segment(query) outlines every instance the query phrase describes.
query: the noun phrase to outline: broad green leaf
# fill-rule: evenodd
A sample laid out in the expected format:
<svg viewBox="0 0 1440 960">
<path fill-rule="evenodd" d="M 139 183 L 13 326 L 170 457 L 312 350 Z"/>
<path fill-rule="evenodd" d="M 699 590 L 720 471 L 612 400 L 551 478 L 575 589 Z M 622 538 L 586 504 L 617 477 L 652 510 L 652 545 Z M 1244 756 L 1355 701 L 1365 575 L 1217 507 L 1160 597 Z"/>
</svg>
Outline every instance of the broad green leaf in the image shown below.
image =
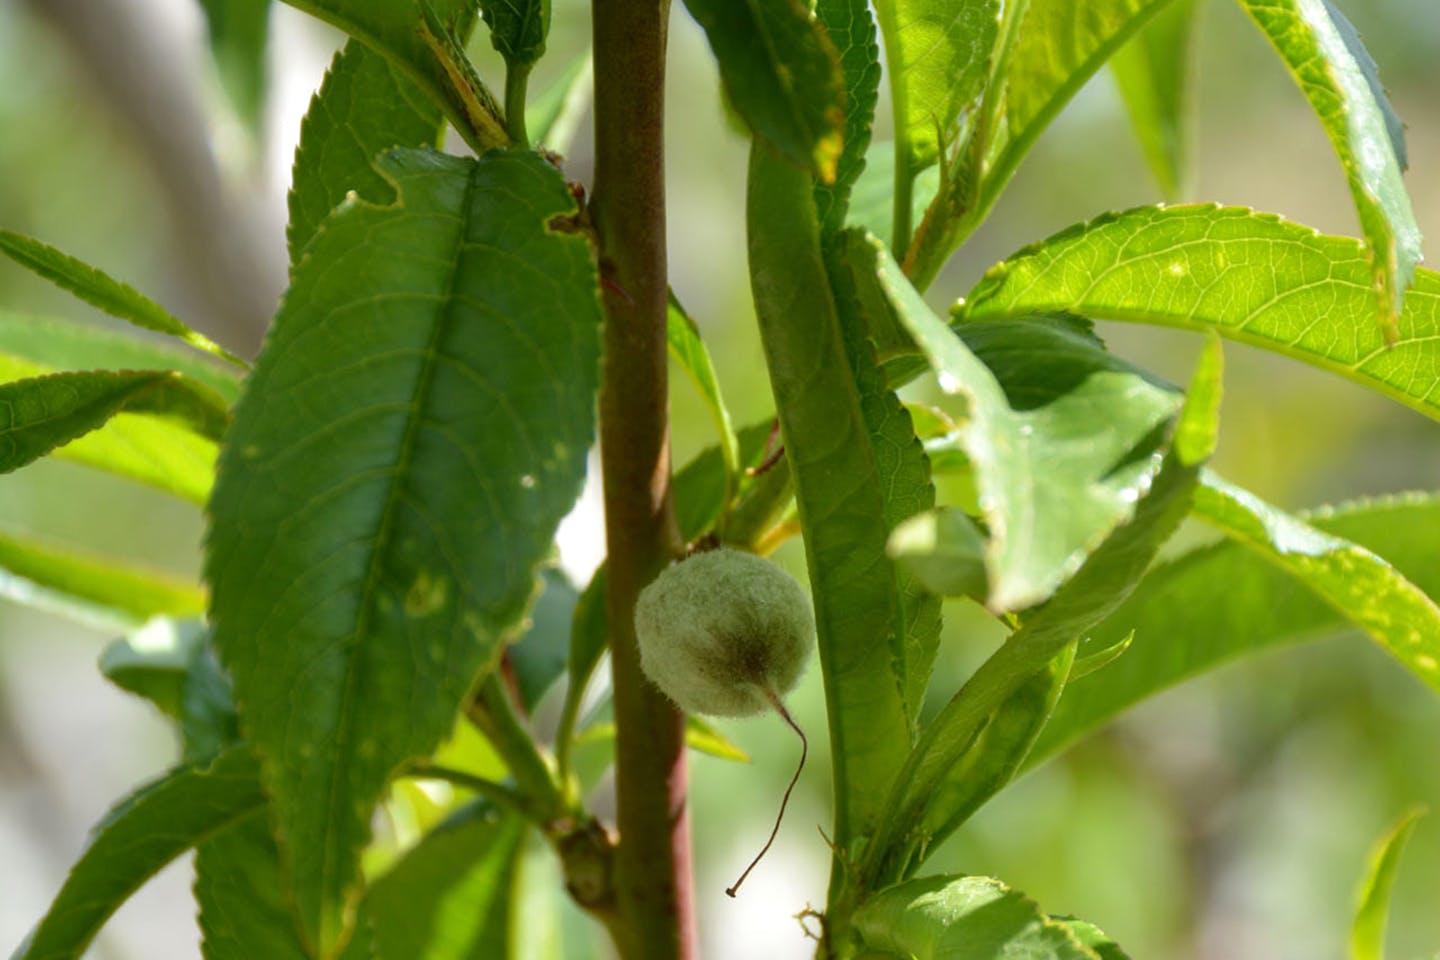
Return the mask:
<svg viewBox="0 0 1440 960">
<path fill-rule="evenodd" d="M 526 110 L 526 125 L 533 142 L 539 146 L 564 154 L 568 152 L 593 98 L 593 55 L 588 49 L 583 56 L 577 57 L 553 83 L 532 99 Z"/>
<path fill-rule="evenodd" d="M 1065 926 L 1073 936 L 1097 955 L 1100 960 L 1130 960 L 1127 954 L 1107 935 L 1092 923 L 1068 917 L 1057 917 L 1051 916 L 1052 920 Z"/>
<path fill-rule="evenodd" d="M 482 16 L 490 30 L 492 45 L 501 55 L 509 70 L 526 72 L 544 53 L 550 23 L 551 5 L 550 0 L 478 0 Z"/>
<path fill-rule="evenodd" d="M 206 16 L 211 50 L 216 62 L 221 82 L 239 117 L 253 133 L 259 130 L 266 93 L 266 49 L 271 1 L 267 0 L 199 0 Z"/>
<path fill-rule="evenodd" d="M 110 315 L 140 327 L 175 337 L 195 348 L 243 367 L 245 362 L 190 328 L 167 312 L 164 308 L 127 285 L 84 263 L 36 240 L 5 230 L 0 230 L 0 252 L 31 271 Z"/>
<path fill-rule="evenodd" d="M 229 405 L 239 398 L 241 381 L 238 371 L 232 366 L 222 366 L 211 359 L 165 341 L 57 318 L 14 313 L 0 309 L 0 355 L 9 359 L 0 362 L 5 380 L 60 370 L 119 369 L 128 370 L 173 370 L 210 388 Z"/>
<path fill-rule="evenodd" d="M 533 710 L 545 694 L 566 670 L 572 625 L 580 595 L 563 572 L 548 566 L 542 572 L 543 589 L 530 610 L 528 626 L 524 634 L 509 647 L 508 655 L 524 708 Z"/>
<path fill-rule="evenodd" d="M 814 173 L 821 183 L 835 182 L 846 122 L 845 87 L 838 51 L 803 0 L 684 0 L 688 10 L 705 31 L 720 68 L 721 79 L 730 102 L 756 137 L 789 162 Z"/>
<path fill-rule="evenodd" d="M 1354 240 L 1323 235 L 1272 215 L 1210 205 L 1146 207 L 1109 215 L 1060 233 L 994 266 L 954 312 L 961 322 L 1028 317 L 1036 312 L 1071 311 L 1092 317 L 1195 329 L 1214 329 L 1227 338 L 1262 347 L 1338 373 L 1440 420 L 1440 392 L 1434 388 L 1440 372 L 1440 274 L 1419 270 L 1399 323 L 1399 337 L 1390 348 L 1373 321 L 1372 276 L 1364 248 Z"/>
<path fill-rule="evenodd" d="M 689 315 L 672 292 L 669 298 L 667 321 L 667 344 L 670 357 L 677 362 L 698 390 L 714 423 L 727 475 L 727 490 L 733 492 L 739 482 L 740 458 L 739 443 L 708 351 L 701 336 L 698 324 Z"/>
<path fill-rule="evenodd" d="M 983 601 L 988 592 L 987 578 L 984 559 L 986 541 L 974 523 L 963 511 L 950 507 L 941 507 L 914 516 L 894 529 L 888 543 L 888 552 L 903 567 L 909 570 L 930 591 L 943 596 L 971 596 Z"/>
<path fill-rule="evenodd" d="M 103 427 L 56 450 L 54 455 L 156 488 L 200 506 L 206 505 L 213 484 L 217 450 L 215 442 L 160 418 L 147 415 L 119 413 Z"/>
<path fill-rule="evenodd" d="M 1061 320 L 964 328 L 964 341 L 936 317 L 879 244 L 860 242 L 868 248 L 876 276 L 898 319 L 938 374 L 941 390 L 965 403 L 965 419 L 958 437 L 974 469 L 982 514 L 991 535 L 985 557 L 989 587 L 987 605 L 995 611 L 1023 609 L 1048 597 L 1114 529 L 1133 513 L 1138 494 L 1151 482 L 1160 466 L 1155 450 L 1162 429 L 1180 407 L 1180 396 L 1096 347 L 1092 336 Z"/>
<path fill-rule="evenodd" d="M 430 833 L 375 884 L 365 900 L 375 939 L 375 960 L 488 960 L 508 957 L 516 936 L 514 924 L 524 922 L 524 914 L 512 905 L 525 826 L 515 815 L 499 815 L 485 802 L 475 802 L 463 808 Z"/>
<path fill-rule="evenodd" d="M 376 159 L 390 148 L 438 146 L 443 130 L 441 109 L 426 99 L 425 92 L 382 56 L 360 42 L 350 41 L 335 56 L 302 122 L 288 199 L 289 219 L 287 238 L 291 265 L 295 266 L 322 222 L 352 192 L 367 202 L 385 204 L 395 201 L 395 187 L 375 166 Z"/>
<path fill-rule="evenodd" d="M 828 710 L 836 804 L 834 842 L 843 850 L 853 838 L 870 832 L 911 737 L 903 672 L 898 672 L 894 645 L 876 639 L 896 636 L 897 598 L 893 566 L 886 553 L 885 495 L 823 255 L 809 175 L 776 159 L 759 144 L 752 146 L 747 201 L 748 249 L 752 292 L 804 536 Z"/>
<path fill-rule="evenodd" d="M 509 144 L 500 108 L 475 71 L 464 51 L 477 17 L 478 0 L 314 0 L 285 0 L 288 4 L 330 23 L 383 55 L 423 91 L 426 97 L 441 108 L 449 120 L 477 152 Z"/>
<path fill-rule="evenodd" d="M 1361 628 L 1411 672 L 1440 692 L 1440 606 L 1386 561 L 1362 547 L 1325 533 L 1213 475 L 1207 477 L 1196 495 L 1196 514 L 1291 574 L 1352 623 Z"/>
<path fill-rule="evenodd" d="M 897 162 L 903 162 L 908 175 L 934 163 L 961 138 L 960 117 L 982 93 L 997 38 L 1001 3 L 997 0 L 876 0 L 877 21 L 885 44 L 895 128 Z"/>
<path fill-rule="evenodd" d="M 234 680 L 245 728 L 260 749 L 305 934 L 322 958 L 335 956 L 359 891 L 358 856 L 369 836 L 369 815 L 392 770 L 409 758 L 428 755 L 449 731 L 459 704 L 523 618 L 556 527 L 578 494 L 593 433 L 600 318 L 595 267 L 588 241 L 563 227 L 576 204 L 559 172 L 536 154 L 494 150 L 476 161 L 400 149 L 381 162 L 399 192 L 394 206 L 349 203 L 329 220 L 307 249 L 234 421 L 213 501 L 207 565 L 217 646 Z"/>
<path fill-rule="evenodd" d="M 1178 199 L 1185 191 L 1190 169 L 1191 107 L 1194 66 L 1193 49 L 1199 0 L 1175 0 L 1115 53 L 1110 63 L 1147 162 L 1166 199 Z"/>
<path fill-rule="evenodd" d="M 187 849 L 261 812 L 264 802 L 253 752 L 246 746 L 236 746 L 206 764 L 181 767 L 132 794 L 103 819 L 40 924 L 15 954 L 13 960 L 77 960 L 110 915 L 149 878 Z"/>
<path fill-rule="evenodd" d="M 973 876 L 932 876 L 906 882 L 871 895 L 854 914 L 854 922 L 866 948 L 887 955 L 915 960 L 1095 960 L 1099 955 L 1082 945 L 1063 922 L 1052 920 L 1032 901 L 995 878 Z"/>
<path fill-rule="evenodd" d="M 1329 0 L 1239 0 L 1287 65 L 1321 122 L 1346 172 L 1368 250 L 1373 307 L 1387 342 L 1395 342 L 1401 334 L 1398 325 L 1406 292 L 1421 259 L 1421 236 L 1402 177 L 1404 161 L 1403 136 L 1396 139 L 1391 132 L 1400 128 L 1386 101 L 1375 68 L 1353 27 Z"/>
<path fill-rule="evenodd" d="M 1416 824 L 1426 811 L 1417 807 L 1409 810 L 1378 840 L 1370 853 L 1365 874 L 1357 891 L 1357 907 L 1350 934 L 1349 949 L 1350 960 L 1385 960 L 1385 936 L 1391 897 L 1400 856 Z"/>
<path fill-rule="evenodd" d="M 838 52 L 845 91 L 844 102 L 845 118 L 842 149 L 837 162 L 835 181 L 829 184 L 818 183 L 815 188 L 817 214 L 824 235 L 836 233 L 845 225 L 851 192 L 866 165 L 881 74 L 875 23 L 867 0 L 817 0 L 814 14 Z"/>
<path fill-rule="evenodd" d="M 0 596 L 23 604 L 66 614 L 107 627 L 124 629 L 138 625 L 151 617 L 165 615 L 185 616 L 202 613 L 206 600 L 200 585 L 169 575 L 29 538 L 0 533 Z"/>
<path fill-rule="evenodd" d="M 1155 568 L 1125 604 L 1090 634 L 1081 653 L 1112 645 L 1133 630 L 1134 638 L 1126 654 L 1104 669 L 1071 683 L 1031 756 L 1032 765 L 1145 698 L 1236 659 L 1285 645 L 1332 636 L 1354 628 L 1345 616 L 1280 566 L 1248 546 L 1226 541 L 1195 550 Z M 1383 558 L 1430 597 L 1440 597 L 1440 567 L 1434 563 L 1433 531 L 1440 528 L 1440 496 L 1415 494 L 1346 505 L 1304 517 L 1308 524 L 1341 541 L 1360 546 Z"/>
</svg>

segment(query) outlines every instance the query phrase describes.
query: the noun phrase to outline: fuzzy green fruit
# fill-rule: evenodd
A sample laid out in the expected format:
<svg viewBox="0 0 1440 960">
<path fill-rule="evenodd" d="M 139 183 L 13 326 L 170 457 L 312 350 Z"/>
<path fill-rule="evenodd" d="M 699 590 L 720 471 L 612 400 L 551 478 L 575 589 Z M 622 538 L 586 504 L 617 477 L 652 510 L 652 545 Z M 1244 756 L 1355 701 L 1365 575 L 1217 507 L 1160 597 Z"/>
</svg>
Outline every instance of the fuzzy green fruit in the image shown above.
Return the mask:
<svg viewBox="0 0 1440 960">
<path fill-rule="evenodd" d="M 791 690 L 804 670 L 816 634 L 810 602 L 799 582 L 772 563 L 754 554 L 723 548 L 693 555 L 663 572 L 639 597 L 635 612 L 635 625 L 643 672 L 684 711 L 697 714 L 735 717 L 751 715 L 775 707 L 775 700 Z"/>
</svg>

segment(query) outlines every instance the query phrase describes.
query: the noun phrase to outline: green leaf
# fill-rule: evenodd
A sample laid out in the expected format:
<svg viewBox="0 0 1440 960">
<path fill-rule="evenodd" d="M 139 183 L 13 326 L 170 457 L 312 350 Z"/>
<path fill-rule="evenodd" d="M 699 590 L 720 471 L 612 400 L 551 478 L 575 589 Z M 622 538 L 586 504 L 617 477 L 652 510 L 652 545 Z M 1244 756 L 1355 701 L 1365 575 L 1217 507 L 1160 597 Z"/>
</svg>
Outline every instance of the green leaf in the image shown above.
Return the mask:
<svg viewBox="0 0 1440 960">
<path fill-rule="evenodd" d="M 588 49 L 583 56 L 577 57 L 553 83 L 533 98 L 526 111 L 526 126 L 535 144 L 562 154 L 568 152 L 593 99 L 593 55 Z"/>
<path fill-rule="evenodd" d="M 33 539 L 0 533 L 0 596 L 19 603 L 73 616 L 80 620 L 111 628 L 127 629 L 159 615 L 198 615 L 205 607 L 205 594 L 197 584 L 169 575 Z"/>
<path fill-rule="evenodd" d="M 14 960 L 77 960 L 110 915 L 150 877 L 189 848 L 259 813 L 264 803 L 254 755 L 247 746 L 237 746 L 216 757 L 212 763 L 181 767 L 132 794 L 103 819 L 40 924 L 15 954 Z"/>
<path fill-rule="evenodd" d="M 1324 533 L 1252 495 L 1210 474 L 1196 495 L 1195 513 L 1296 578 L 1350 622 L 1366 631 L 1376 642 L 1415 675 L 1440 693 L 1440 606 L 1381 557 L 1357 545 Z"/>
<path fill-rule="evenodd" d="M 516 815 L 499 815 L 486 803 L 478 800 L 463 808 L 429 833 L 373 886 L 366 901 L 375 939 L 375 960 L 485 960 L 508 957 L 516 935 L 514 925 L 525 921 L 511 903 L 517 879 L 525 825 Z"/>
<path fill-rule="evenodd" d="M 869 832 L 911 737 L 903 664 L 897 661 L 895 642 L 881 643 L 876 638 L 896 638 L 897 599 L 893 565 L 884 551 L 889 532 L 885 519 L 886 499 L 841 324 L 821 248 L 810 178 L 803 171 L 782 163 L 758 144 L 751 149 L 747 215 L 751 286 L 803 530 L 829 717 L 836 810 L 834 843 L 843 850 L 852 838 Z"/>
<path fill-rule="evenodd" d="M 501 55 L 509 70 L 527 71 L 543 55 L 550 23 L 551 5 L 550 0 L 479 0 L 482 16 L 490 29 L 492 45 Z"/>
<path fill-rule="evenodd" d="M 566 672 L 572 625 L 580 595 L 563 572 L 548 566 L 542 572 L 543 590 L 532 606 L 528 627 L 523 635 L 509 647 L 509 656 L 523 704 L 528 711 L 533 710 L 553 684 Z"/>
<path fill-rule="evenodd" d="M 988 589 L 984 557 L 986 541 L 971 519 L 960 509 L 941 507 L 914 516 L 894 529 L 888 543 L 888 552 L 903 567 L 911 572 L 928 590 L 943 596 L 970 596 L 983 601 Z"/>
<path fill-rule="evenodd" d="M 598 719 L 590 724 L 576 737 L 577 765 L 581 770 L 581 782 L 591 787 L 614 761 L 616 726 L 611 719 Z M 742 763 L 751 763 L 750 755 L 727 737 L 717 728 L 702 718 L 692 715 L 686 715 L 685 736 L 687 747 L 699 753 L 725 760 Z M 613 717 L 613 705 L 608 698 L 594 711 L 602 717 Z"/>
<path fill-rule="evenodd" d="M 823 28 L 815 21 L 805 0 L 684 0 L 688 10 L 705 31 L 720 68 L 721 80 L 731 103 L 753 133 L 788 162 L 814 173 L 822 183 L 834 183 L 842 148 L 846 116 L 844 108 L 845 85 L 839 55 Z"/>
<path fill-rule="evenodd" d="M 125 284 L 82 262 L 36 240 L 5 230 L 0 230 L 0 251 L 22 266 L 110 315 L 141 327 L 177 338 L 197 349 L 244 367 L 246 363 L 175 318 L 162 307 Z"/>
<path fill-rule="evenodd" d="M 1099 960 L 1129 960 L 1128 955 L 1107 935 L 1092 923 L 1068 917 L 1057 917 L 1051 916 L 1052 920 L 1065 926 L 1074 937 L 1098 956 Z"/>
<path fill-rule="evenodd" d="M 1371 850 L 1365 874 L 1357 891 L 1357 907 L 1351 930 L 1349 945 L 1349 960 L 1385 960 L 1385 933 L 1391 898 L 1400 856 L 1417 822 L 1427 811 L 1422 807 L 1416 807 L 1405 812 Z"/>
<path fill-rule="evenodd" d="M 199 0 L 206 16 L 211 48 L 223 86 L 241 120 L 251 132 L 259 132 L 266 91 L 266 49 L 271 0 Z"/>
<path fill-rule="evenodd" d="M 895 184 L 895 146 L 890 140 L 870 144 L 865 155 L 864 167 L 853 188 L 848 223 L 878 237 L 888 235 L 892 226 L 893 207 Z M 941 179 L 941 167 L 936 163 L 915 175 L 911 188 L 911 221 L 919 224 L 939 190 Z M 876 342 L 883 358 L 887 344 Z"/>
<path fill-rule="evenodd" d="M 307 249 L 234 421 L 214 494 L 207 564 L 217 645 L 233 678 L 245 728 L 261 752 L 305 936 L 322 958 L 336 955 L 359 892 L 358 854 L 369 838 L 369 815 L 393 769 L 412 757 L 428 755 L 451 729 L 457 708 L 525 614 L 556 527 L 578 494 L 593 433 L 600 317 L 595 266 L 587 239 L 564 228 L 576 205 L 560 173 L 536 154 L 494 150 L 476 161 L 400 149 L 381 162 L 399 192 L 394 206 L 351 203 L 332 217 Z"/>
<path fill-rule="evenodd" d="M 1166 199 L 1175 200 L 1185 192 L 1190 166 L 1191 108 L 1194 65 L 1193 52 L 1198 0 L 1175 0 L 1114 54 L 1110 62 L 1146 160 Z"/>
<path fill-rule="evenodd" d="M 1262 347 L 1338 373 L 1440 420 L 1440 393 L 1433 388 L 1440 365 L 1440 274 L 1419 270 L 1399 323 L 1399 337 L 1391 348 L 1373 322 L 1372 275 L 1364 248 L 1353 239 L 1325 236 L 1272 215 L 1210 205 L 1136 208 L 1068 229 L 997 264 L 954 311 L 961 322 L 1027 317 L 1038 312 L 1071 311 L 1092 317 L 1195 329 L 1214 329 L 1227 338 Z"/>
<path fill-rule="evenodd" d="M 1404 142 L 1391 134 L 1399 125 L 1387 103 L 1374 66 L 1354 29 L 1328 0 L 1241 0 L 1241 4 L 1269 39 L 1315 111 L 1339 157 L 1347 177 L 1368 249 L 1373 304 L 1386 340 L 1393 343 L 1400 334 L 1398 324 L 1406 291 L 1422 258 L 1421 237 L 1402 178 Z"/>
<path fill-rule="evenodd" d="M 689 315 L 672 292 L 669 298 L 667 318 L 667 344 L 670 357 L 678 363 L 698 390 L 714 423 L 726 472 L 727 491 L 733 492 L 739 483 L 740 457 L 739 443 L 708 351 L 701 336 L 698 325 Z"/>
<path fill-rule="evenodd" d="M 1096 960 L 1097 954 L 1081 944 L 1065 924 L 1048 918 L 1033 901 L 994 878 L 971 876 L 932 876 L 906 882 L 871 895 L 854 914 L 855 924 L 867 949 L 915 960 L 1021 960 Z"/>
<path fill-rule="evenodd" d="M 395 146 L 419 148 L 438 145 L 443 131 L 441 110 L 426 99 L 426 93 L 381 55 L 359 42 L 350 41 L 335 56 L 302 122 L 288 199 L 289 221 L 287 236 L 291 266 L 295 265 L 323 221 L 352 192 L 369 203 L 388 204 L 395 200 L 395 187 L 374 165 L 379 155 Z"/>
<path fill-rule="evenodd" d="M 1070 684 L 1029 761 L 1036 763 L 1144 698 L 1238 658 L 1282 646 L 1339 634 L 1353 628 L 1345 616 L 1280 566 L 1248 546 L 1226 541 L 1195 550 L 1155 568 L 1125 604 L 1091 633 L 1081 652 L 1107 647 L 1133 631 L 1132 647 L 1111 666 Z M 1304 518 L 1312 526 L 1342 542 L 1358 545 L 1385 559 L 1417 587 L 1433 597 L 1440 596 L 1440 569 L 1434 562 L 1433 530 L 1440 529 L 1440 495 L 1414 494 L 1329 508 Z M 1347 546 L 1338 556 L 1357 556 Z"/>
<path fill-rule="evenodd" d="M 478 152 L 509 144 L 499 107 L 465 55 L 465 47 L 476 20 L 478 0 L 342 0 L 284 0 L 291 5 L 337 27 L 384 56 L 442 110 L 469 145 Z"/>
<path fill-rule="evenodd" d="M 989 587 L 987 605 L 994 611 L 1023 609 L 1048 597 L 1114 529 L 1133 513 L 1137 497 L 1161 467 L 1154 448 L 1182 402 L 1178 394 L 1096 347 L 1093 337 L 1065 321 L 1039 320 L 1023 325 L 966 326 L 964 341 L 935 316 L 887 254 L 873 239 L 868 245 L 881 288 L 899 320 L 939 376 L 940 389 L 966 404 L 966 418 L 957 437 L 974 469 L 983 517 L 991 535 L 985 557 Z"/>
<path fill-rule="evenodd" d="M 851 192 L 866 164 L 881 74 L 875 24 L 867 0 L 817 0 L 814 14 L 838 52 L 845 91 L 844 102 L 845 117 L 842 146 L 833 183 L 815 185 L 815 196 L 818 218 L 824 235 L 836 233 L 844 226 Z"/>
</svg>

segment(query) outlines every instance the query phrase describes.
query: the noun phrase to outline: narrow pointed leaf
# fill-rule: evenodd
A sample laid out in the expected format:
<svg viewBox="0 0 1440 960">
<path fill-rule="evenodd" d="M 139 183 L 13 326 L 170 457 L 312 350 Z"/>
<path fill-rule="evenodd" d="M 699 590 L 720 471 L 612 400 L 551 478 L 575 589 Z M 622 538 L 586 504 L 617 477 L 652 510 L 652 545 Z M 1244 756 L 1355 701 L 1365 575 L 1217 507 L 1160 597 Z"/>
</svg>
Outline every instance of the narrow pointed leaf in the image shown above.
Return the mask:
<svg viewBox="0 0 1440 960">
<path fill-rule="evenodd" d="M 217 65 L 221 82 L 239 117 L 251 131 L 258 133 L 266 94 L 266 51 L 271 0 L 200 0 L 200 5 L 206 15 L 211 51 Z"/>
<path fill-rule="evenodd" d="M 6 230 L 0 230 L 0 253 L 110 315 L 140 327 L 172 336 L 199 350 L 222 358 L 240 366 L 246 366 L 243 361 L 202 335 L 192 330 L 158 304 L 121 282 L 96 269 L 41 242 Z"/>
<path fill-rule="evenodd" d="M 1370 854 L 1366 871 L 1357 892 L 1357 907 L 1350 934 L 1349 960 L 1385 960 L 1385 936 L 1392 892 L 1401 854 L 1416 824 L 1426 811 L 1417 807 L 1406 812 L 1376 843 Z"/>
<path fill-rule="evenodd" d="M 1376 70 L 1352 25 L 1329 0 L 1240 0 L 1242 6 L 1265 34 L 1312 105 L 1340 159 L 1350 185 L 1370 259 L 1374 309 L 1387 340 L 1393 342 L 1401 335 L 1397 325 L 1405 296 L 1421 258 L 1421 236 L 1402 177 L 1404 162 L 1403 136 L 1381 88 Z"/>
<path fill-rule="evenodd" d="M 149 878 L 189 848 L 259 813 L 264 803 L 254 756 L 249 747 L 237 746 L 204 765 L 182 767 L 137 791 L 116 807 L 97 826 L 89 845 L 78 860 L 43 920 L 12 960 L 78 960 L 108 917 Z"/>
<path fill-rule="evenodd" d="M 1166 200 L 1177 200 L 1184 191 L 1189 177 L 1190 157 L 1192 90 L 1195 69 L 1193 51 L 1199 0 L 1175 0 L 1115 53 L 1110 63 L 1147 162 Z"/>
<path fill-rule="evenodd" d="M 584 55 L 576 58 L 552 84 L 532 98 L 526 110 L 526 126 L 534 143 L 547 149 L 563 154 L 569 152 L 576 134 L 593 98 L 593 55 L 588 49 Z"/>
<path fill-rule="evenodd" d="M 1126 603 L 1090 634 L 1081 654 L 1113 644 L 1133 631 L 1133 640 L 1125 655 L 1104 669 L 1071 683 L 1030 759 L 1036 763 L 1140 701 L 1185 680 L 1241 658 L 1275 648 L 1344 633 L 1355 628 L 1348 618 L 1292 575 L 1251 548 L 1230 540 L 1195 550 L 1155 568 Z M 1431 597 L 1440 597 L 1440 569 L 1434 562 L 1433 530 L 1440 529 L 1440 496 L 1416 494 L 1352 503 L 1304 517 L 1305 522 L 1329 536 L 1362 547 L 1391 564 L 1406 579 Z"/>
<path fill-rule="evenodd" d="M 375 161 L 389 148 L 437 146 L 443 130 L 441 109 L 426 98 L 425 92 L 383 56 L 358 41 L 350 41 L 336 54 L 302 122 L 288 199 L 289 221 L 287 236 L 291 265 L 295 265 L 325 217 L 352 192 L 362 199 L 379 205 L 394 202 L 394 185 L 376 168 Z"/>
<path fill-rule="evenodd" d="M 822 183 L 835 181 L 846 119 L 844 108 L 845 89 L 838 52 L 803 0 L 684 0 L 689 11 L 705 31 L 720 67 L 721 79 L 730 102 L 754 134 L 788 162 L 814 173 Z"/>
<path fill-rule="evenodd" d="M 881 75 L 875 23 L 867 0 L 817 0 L 814 13 L 838 52 L 845 91 L 843 144 L 833 184 L 816 183 L 815 192 L 817 214 L 824 234 L 836 233 L 844 226 L 851 192 L 866 163 Z"/>
<path fill-rule="evenodd" d="M 1399 337 L 1389 348 L 1374 321 L 1371 268 L 1364 248 L 1352 239 L 1327 236 L 1268 214 L 1209 204 L 1171 207 L 1145 207 L 1105 216 L 1062 232 L 994 266 L 955 311 L 960 321 L 1020 318 L 1039 312 L 1070 311 L 1097 318 L 1218 331 L 1222 336 L 1271 350 L 1345 376 L 1440 420 L 1440 274 L 1419 270 L 1398 325 Z"/>
<path fill-rule="evenodd" d="M 556 527 L 578 494 L 592 437 L 599 350 L 597 280 L 589 242 L 566 227 L 576 205 L 560 173 L 536 154 L 494 151 L 475 162 L 402 149 L 382 161 L 399 194 L 393 207 L 349 204 L 331 218 L 306 251 L 231 430 L 213 502 L 208 564 L 216 642 L 234 680 L 243 724 L 261 752 L 303 929 L 319 957 L 333 957 L 347 936 L 347 920 L 359 894 L 359 852 L 369 838 L 369 815 L 393 769 L 413 757 L 428 755 L 449 731 L 462 699 L 523 617 Z"/>
<path fill-rule="evenodd" d="M 738 481 L 739 465 L 739 443 L 708 351 L 701 336 L 699 327 L 672 293 L 670 297 L 667 318 L 667 344 L 670 357 L 677 362 L 698 390 L 714 423 L 731 490 Z"/>
</svg>

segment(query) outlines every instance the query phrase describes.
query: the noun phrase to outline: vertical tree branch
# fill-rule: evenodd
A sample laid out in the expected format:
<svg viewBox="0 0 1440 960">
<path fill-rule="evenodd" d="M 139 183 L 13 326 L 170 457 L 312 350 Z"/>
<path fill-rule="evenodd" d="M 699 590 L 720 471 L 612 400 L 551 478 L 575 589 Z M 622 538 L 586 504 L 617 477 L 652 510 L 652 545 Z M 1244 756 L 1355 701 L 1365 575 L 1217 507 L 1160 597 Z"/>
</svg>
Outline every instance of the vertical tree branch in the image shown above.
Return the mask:
<svg viewBox="0 0 1440 960">
<path fill-rule="evenodd" d="M 637 595 L 681 550 L 670 494 L 667 393 L 666 317 L 667 301 L 663 142 L 663 88 L 669 0 L 594 0 L 595 168 L 592 212 L 600 242 L 607 314 L 600 407 L 608 557 L 607 605 L 617 728 L 617 782 L 620 840 L 615 871 L 621 924 L 619 950 L 626 960 L 696 957 L 697 953 L 692 894 L 683 717 L 641 673 L 633 626 L 633 610 Z"/>
</svg>

